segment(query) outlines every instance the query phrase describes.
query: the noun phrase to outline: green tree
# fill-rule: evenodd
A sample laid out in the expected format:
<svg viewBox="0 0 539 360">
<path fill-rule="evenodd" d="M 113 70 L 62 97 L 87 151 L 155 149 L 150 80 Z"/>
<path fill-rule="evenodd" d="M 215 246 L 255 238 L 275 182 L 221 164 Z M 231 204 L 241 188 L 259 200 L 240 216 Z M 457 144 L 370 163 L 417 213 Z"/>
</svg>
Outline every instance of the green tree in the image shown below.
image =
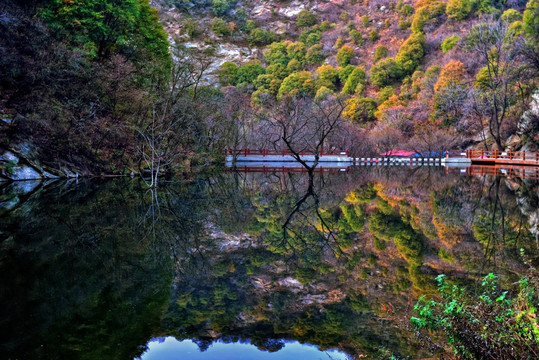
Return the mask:
<svg viewBox="0 0 539 360">
<path fill-rule="evenodd" d="M 299 27 L 308 27 L 313 25 L 316 24 L 316 19 L 313 13 L 305 9 L 302 9 L 298 14 L 296 20 L 296 25 Z"/>
<path fill-rule="evenodd" d="M 399 50 L 395 58 L 396 63 L 399 65 L 405 74 L 412 74 L 423 58 L 425 49 L 425 38 L 423 34 L 419 33 L 412 33 L 409 37 L 402 45 Z"/>
<path fill-rule="evenodd" d="M 382 45 L 380 45 L 376 47 L 374 57 L 374 63 L 378 62 L 381 59 L 387 56 L 388 52 L 388 49 L 384 46 Z"/>
<path fill-rule="evenodd" d="M 167 36 L 162 27 L 159 23 L 156 10 L 151 7 L 148 0 L 124 0 L 120 1 L 108 0 L 98 0 L 76 1 L 50 0 L 41 12 L 42 17 L 46 20 L 60 38 L 68 38 L 86 47 L 99 58 L 105 58 L 110 56 L 112 52 L 121 51 L 129 55 L 133 51 L 123 51 L 123 49 L 135 50 L 137 46 L 149 50 L 145 55 L 150 58 L 166 61 L 169 57 Z"/>
<path fill-rule="evenodd" d="M 523 16 L 523 21 L 527 33 L 536 39 L 539 39 L 539 0 L 529 0 L 526 6 Z"/>
<path fill-rule="evenodd" d="M 305 59 L 305 44 L 302 42 L 292 42 L 294 43 L 290 43 L 286 48 L 286 51 L 289 59 L 295 59 L 301 63 L 304 63 Z"/>
<path fill-rule="evenodd" d="M 455 47 L 461 37 L 455 34 L 451 36 L 446 38 L 441 44 L 440 46 L 444 54 Z"/>
<path fill-rule="evenodd" d="M 237 79 L 236 84 L 254 84 L 258 76 L 265 73 L 265 69 L 257 62 L 250 62 L 240 67 L 237 72 Z"/>
<path fill-rule="evenodd" d="M 470 13 L 472 9 L 473 4 L 471 0 L 449 0 L 447 5 L 446 12 L 449 18 L 454 19 L 460 21 L 465 19 Z"/>
<path fill-rule="evenodd" d="M 398 80 L 402 78 L 402 70 L 399 64 L 392 58 L 385 58 L 387 59 L 380 60 L 377 64 L 373 65 L 370 71 L 370 79 L 372 84 L 379 87 L 383 87 L 391 84 Z"/>
<path fill-rule="evenodd" d="M 270 44 L 275 41 L 276 37 L 276 34 L 274 33 L 261 28 L 256 28 L 252 30 L 248 36 L 248 41 L 251 47 L 252 46 L 262 46 Z"/>
<path fill-rule="evenodd" d="M 379 38 L 379 34 L 377 29 L 374 29 L 369 32 L 369 40 L 373 42 L 376 42 Z"/>
<path fill-rule="evenodd" d="M 362 23 L 365 28 L 369 27 L 370 21 L 369 17 L 368 15 L 364 15 L 362 18 Z"/>
<path fill-rule="evenodd" d="M 212 0 L 212 9 L 214 13 L 218 16 L 223 16 L 234 6 L 234 2 L 229 0 Z"/>
<path fill-rule="evenodd" d="M 346 66 L 350 61 L 353 58 L 354 54 L 352 48 L 348 46 L 342 46 L 337 53 L 337 61 L 340 66 Z"/>
<path fill-rule="evenodd" d="M 230 34 L 230 30 L 227 23 L 223 19 L 219 18 L 214 18 L 211 22 L 211 28 L 213 32 L 217 35 L 223 35 L 225 36 Z"/>
<path fill-rule="evenodd" d="M 510 24 L 516 21 L 522 21 L 523 19 L 523 15 L 518 11 L 514 9 L 508 9 L 501 15 L 500 19 L 504 22 L 508 24 Z"/>
<path fill-rule="evenodd" d="M 221 85 L 223 86 L 236 85 L 237 81 L 238 70 L 239 68 L 235 63 L 229 62 L 224 62 L 220 67 L 218 71 L 219 80 Z"/>
<path fill-rule="evenodd" d="M 346 107 L 343 112 L 343 116 L 349 119 L 354 122 L 359 123 L 364 123 L 376 120 L 375 113 L 377 106 L 376 101 L 370 98 L 351 98 L 346 101 Z"/>
<path fill-rule="evenodd" d="M 351 95 L 355 93 L 356 94 L 360 93 L 363 88 L 358 85 L 366 85 L 366 75 L 364 70 L 360 68 L 355 68 L 350 74 L 346 80 L 343 87 L 342 92 L 343 94 L 347 94 Z"/>
<path fill-rule="evenodd" d="M 286 48 L 286 45 L 282 42 L 274 42 L 268 46 L 267 50 L 265 50 L 264 55 L 265 60 L 269 64 L 274 64 L 279 63 L 286 66 L 289 60 Z"/>
<path fill-rule="evenodd" d="M 291 95 L 306 96 L 314 92 L 314 83 L 311 77 L 310 72 L 306 71 L 302 71 L 300 72 L 292 73 L 284 79 L 278 92 L 278 99 L 286 95 Z"/>
</svg>

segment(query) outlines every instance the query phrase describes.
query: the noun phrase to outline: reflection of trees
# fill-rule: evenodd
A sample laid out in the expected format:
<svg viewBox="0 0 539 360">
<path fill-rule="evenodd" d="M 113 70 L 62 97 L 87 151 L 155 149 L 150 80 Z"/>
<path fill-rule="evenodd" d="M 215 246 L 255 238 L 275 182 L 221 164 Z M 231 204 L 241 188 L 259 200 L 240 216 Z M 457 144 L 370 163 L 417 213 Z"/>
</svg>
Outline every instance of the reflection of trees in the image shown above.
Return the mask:
<svg viewBox="0 0 539 360">
<path fill-rule="evenodd" d="M 165 223 L 157 212 L 148 214 L 153 227 L 139 222 L 147 208 L 138 206 L 144 199 L 131 181 L 118 180 L 104 183 L 81 183 L 74 187 L 58 183 L 36 193 L 16 210 L 4 216 L 0 230 L 1 248 L 0 300 L 2 304 L 1 350 L 5 357 L 25 359 L 74 358 L 104 359 L 133 358 L 141 354 L 147 341 L 159 326 L 162 311 L 168 302 L 172 275 L 172 262 L 168 252 L 174 238 L 164 238 L 162 228 Z M 143 229 L 156 236 L 144 236 Z M 184 237 L 190 229 L 184 228 Z M 179 195 L 176 202 L 182 204 Z"/>
</svg>

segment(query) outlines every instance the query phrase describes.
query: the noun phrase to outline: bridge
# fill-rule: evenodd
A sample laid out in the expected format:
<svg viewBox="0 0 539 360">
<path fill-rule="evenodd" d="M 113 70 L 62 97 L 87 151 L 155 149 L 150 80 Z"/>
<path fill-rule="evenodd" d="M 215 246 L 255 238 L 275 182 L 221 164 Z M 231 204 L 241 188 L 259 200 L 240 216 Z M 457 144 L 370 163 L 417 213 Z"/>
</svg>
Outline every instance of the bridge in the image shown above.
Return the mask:
<svg viewBox="0 0 539 360">
<path fill-rule="evenodd" d="M 539 166 L 539 152 L 530 152 L 522 151 L 518 152 L 510 151 L 501 151 L 495 150 L 491 151 L 477 150 L 466 150 L 466 157 L 470 159 L 472 163 L 483 164 L 497 164 L 522 165 Z"/>
<path fill-rule="evenodd" d="M 522 151 L 518 152 L 493 150 L 491 151 L 479 150 L 453 151 L 444 151 L 432 152 L 425 154 L 408 152 L 412 154 L 406 157 L 383 154 L 378 157 L 355 158 L 350 156 L 349 151 L 320 151 L 318 162 L 346 163 L 362 165 L 363 164 L 370 164 L 399 165 L 407 163 L 414 164 L 422 164 L 439 163 L 448 165 L 451 164 L 496 164 L 530 166 L 539 166 L 539 152 L 528 152 Z M 244 162 L 297 162 L 295 156 L 291 151 L 286 149 L 280 150 L 258 149 L 227 149 L 225 152 L 227 162 L 231 163 Z M 303 160 L 307 162 L 313 162 L 315 159 L 315 154 L 303 151 L 297 154 Z"/>
</svg>

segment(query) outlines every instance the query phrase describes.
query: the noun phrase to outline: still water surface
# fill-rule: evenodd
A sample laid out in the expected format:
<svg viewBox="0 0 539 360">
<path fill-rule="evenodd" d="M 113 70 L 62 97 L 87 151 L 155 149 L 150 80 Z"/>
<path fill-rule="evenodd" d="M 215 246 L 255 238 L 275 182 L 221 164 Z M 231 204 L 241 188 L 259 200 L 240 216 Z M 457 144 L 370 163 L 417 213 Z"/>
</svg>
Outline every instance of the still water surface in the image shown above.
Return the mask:
<svg viewBox="0 0 539 360">
<path fill-rule="evenodd" d="M 136 180 L 24 183 L 0 186 L 0 352 L 5 359 L 340 359 L 364 356 L 412 358 L 431 356 L 437 349 L 427 347 L 412 332 L 408 321 L 418 296 L 435 294 L 434 276 L 442 273 L 473 289 L 481 277 L 491 271 L 499 275 L 503 287 L 510 288 L 524 267 L 518 253 L 522 248 L 533 257 L 538 255 L 538 181 L 516 177 L 472 176 L 439 168 L 357 168 L 347 172 L 315 174 L 313 178 L 301 173 L 249 173 L 227 172 L 170 183 L 156 191 L 144 190 Z"/>
</svg>

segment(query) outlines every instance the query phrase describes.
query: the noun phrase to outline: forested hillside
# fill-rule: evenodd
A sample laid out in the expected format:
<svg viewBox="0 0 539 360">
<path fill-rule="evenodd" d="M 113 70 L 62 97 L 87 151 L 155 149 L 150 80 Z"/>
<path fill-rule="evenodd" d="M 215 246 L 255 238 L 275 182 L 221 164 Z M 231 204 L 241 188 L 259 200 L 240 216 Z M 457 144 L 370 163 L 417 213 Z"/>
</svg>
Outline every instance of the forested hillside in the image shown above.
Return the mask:
<svg viewBox="0 0 539 360">
<path fill-rule="evenodd" d="M 535 151 L 539 142 L 538 104 L 533 99 L 539 76 L 539 1 L 449 0 L 390 1 L 382 0 L 294 1 L 166 0 L 80 1 L 42 0 L 6 0 L 0 6 L 0 118 L 1 176 L 7 179 L 22 162 L 43 176 L 60 176 L 77 172 L 85 174 L 172 173 L 180 168 L 213 161 L 228 147 L 289 148 L 293 150 L 350 149 L 354 156 L 367 156 L 395 148 L 415 150 L 439 150 L 443 148 L 522 149 Z"/>
</svg>

